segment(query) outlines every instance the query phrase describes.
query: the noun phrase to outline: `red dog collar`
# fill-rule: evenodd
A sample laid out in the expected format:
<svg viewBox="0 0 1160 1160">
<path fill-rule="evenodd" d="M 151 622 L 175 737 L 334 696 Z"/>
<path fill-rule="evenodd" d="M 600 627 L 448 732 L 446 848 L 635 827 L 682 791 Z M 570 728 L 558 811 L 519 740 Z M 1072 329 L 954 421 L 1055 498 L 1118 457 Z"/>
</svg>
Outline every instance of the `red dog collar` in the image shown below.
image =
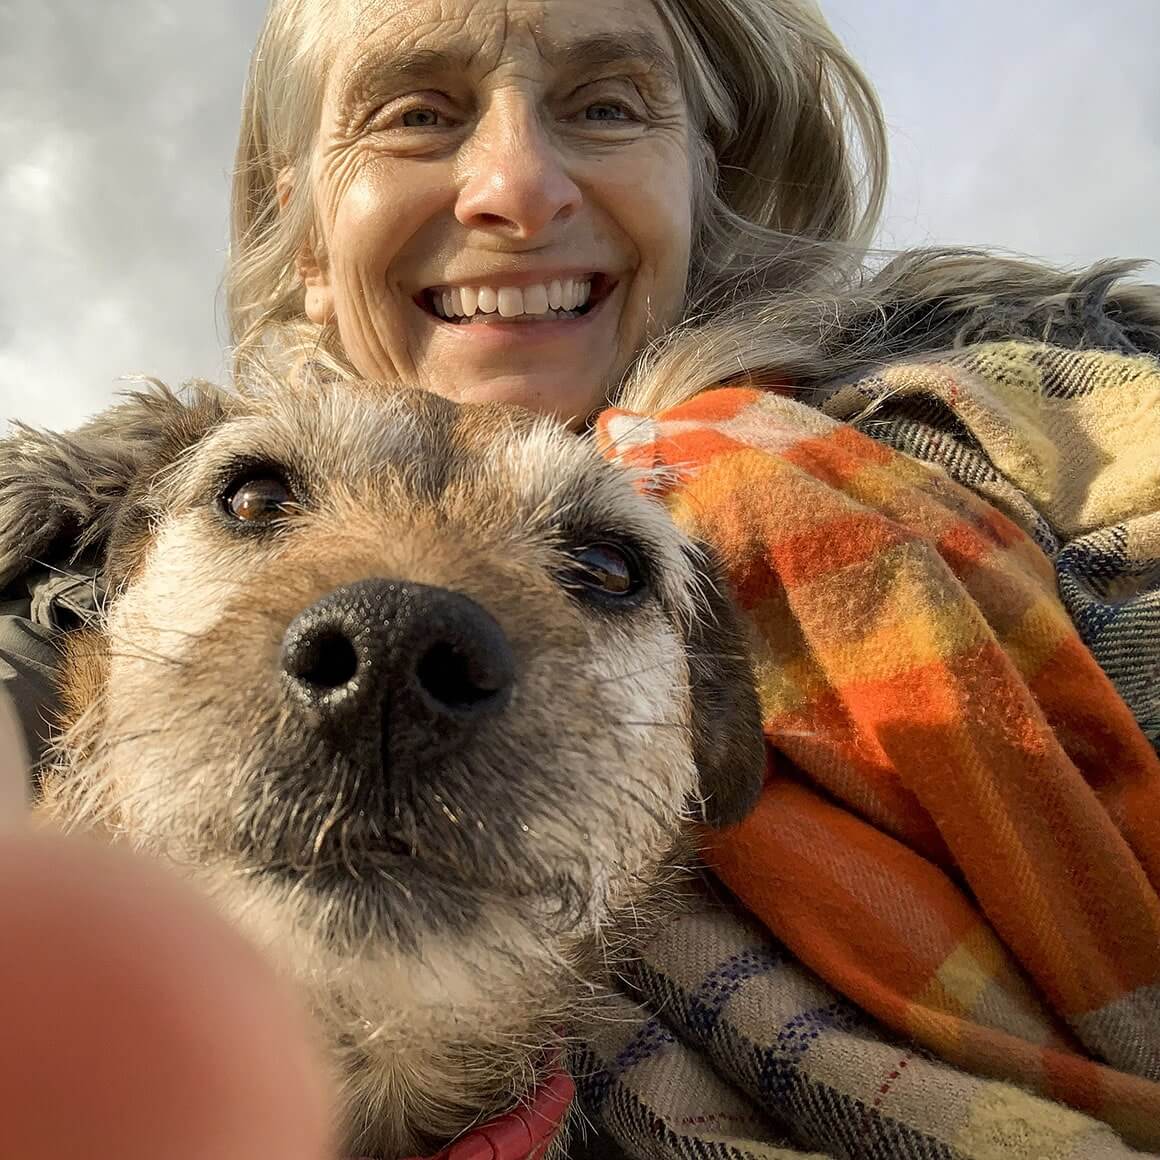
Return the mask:
<svg viewBox="0 0 1160 1160">
<path fill-rule="evenodd" d="M 409 1160 L 541 1160 L 562 1124 L 574 1097 L 575 1088 L 571 1077 L 563 1072 L 557 1072 L 548 1078 L 536 1091 L 530 1103 L 474 1129 L 431 1157 L 414 1157 Z"/>
</svg>

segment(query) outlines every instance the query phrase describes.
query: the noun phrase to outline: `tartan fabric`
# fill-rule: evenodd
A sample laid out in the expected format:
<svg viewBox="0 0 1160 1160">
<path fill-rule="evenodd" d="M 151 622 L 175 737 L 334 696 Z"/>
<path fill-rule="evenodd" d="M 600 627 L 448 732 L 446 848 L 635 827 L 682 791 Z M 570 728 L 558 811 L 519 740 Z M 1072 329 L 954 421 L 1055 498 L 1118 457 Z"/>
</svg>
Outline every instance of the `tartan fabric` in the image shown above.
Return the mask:
<svg viewBox="0 0 1160 1160">
<path fill-rule="evenodd" d="M 1115 1160 L 1146 1155 L 1129 1147 L 1109 1125 L 1000 1081 L 967 1073 L 890 1034 L 810 972 L 751 918 L 707 890 L 698 890 L 686 913 L 652 943 L 626 979 L 634 994 L 624 994 L 573 1063 L 583 1110 L 632 1157 L 726 1157 L 733 1160 L 801 1160 L 805 1157 L 872 1157 L 890 1160 Z"/>
<path fill-rule="evenodd" d="M 1160 748 L 1160 460 L 1160 381 L 1153 358 L 1073 351 L 1025 343 L 997 343 L 974 347 L 943 361 L 899 364 L 833 391 L 821 409 L 908 454 L 943 467 L 957 481 L 984 496 L 1022 526 L 1054 562 L 1061 597 L 1083 641 L 1112 680 L 1155 747 Z"/>
<path fill-rule="evenodd" d="M 742 1107 L 758 1110 L 766 1127 L 752 1147 L 817 1147 L 834 1156 L 1129 1155 L 1160 1143 L 1160 761 L 1125 702 L 1080 639 L 1057 590 L 1056 572 L 1083 566 L 1090 599 L 1130 603 L 1109 659 L 1150 656 L 1148 609 L 1158 574 L 1142 564 L 1119 571 L 1107 543 L 1147 555 L 1160 490 L 1146 445 L 1160 373 L 1153 360 L 997 343 L 947 360 L 896 367 L 831 393 L 824 406 L 941 464 L 933 468 L 778 392 L 715 389 L 657 417 L 606 412 L 597 431 L 608 453 L 637 468 L 687 531 L 716 548 L 749 621 L 773 771 L 755 812 L 731 832 L 705 835 L 704 859 L 764 928 L 743 927 L 721 908 L 676 922 L 650 950 L 635 985 L 641 1025 L 656 1029 L 629 1057 L 593 1042 L 594 1073 L 605 1076 L 598 1120 L 635 1156 L 770 1154 L 740 1151 Z M 690 1078 L 708 1069 L 730 1095 L 692 1101 L 704 1123 L 727 1105 L 730 1133 L 694 1131 L 674 1090 L 709 1091 Z M 1092 543 L 1103 544 L 1103 581 L 1094 583 Z M 1089 536 L 1083 565 L 1059 557 Z M 1090 453 L 1067 439 L 1081 429 Z M 1133 705 L 1147 725 L 1146 699 Z"/>
</svg>

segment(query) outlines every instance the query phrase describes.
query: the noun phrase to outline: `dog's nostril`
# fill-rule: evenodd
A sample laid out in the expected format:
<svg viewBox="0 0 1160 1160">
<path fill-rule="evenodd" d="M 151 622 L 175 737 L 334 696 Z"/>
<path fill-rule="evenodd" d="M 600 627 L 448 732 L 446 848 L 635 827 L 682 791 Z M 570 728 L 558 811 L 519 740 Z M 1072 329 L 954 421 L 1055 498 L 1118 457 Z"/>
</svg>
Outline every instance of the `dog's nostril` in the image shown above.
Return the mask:
<svg viewBox="0 0 1160 1160">
<path fill-rule="evenodd" d="M 337 630 L 330 630 L 311 637 L 292 659 L 292 663 L 288 666 L 290 675 L 300 681 L 322 690 L 330 690 L 344 686 L 353 680 L 359 670 L 359 659 L 356 649 L 346 635 Z"/>
<path fill-rule="evenodd" d="M 505 631 L 484 608 L 465 596 L 448 590 L 397 581 L 370 579 L 337 588 L 299 614 L 284 631 L 281 659 L 282 679 L 296 707 L 307 707 L 312 728 L 342 726 L 342 732 L 328 739 L 346 752 L 376 755 L 386 769 L 465 742 L 465 730 L 505 711 L 516 685 L 517 660 Z"/>
<path fill-rule="evenodd" d="M 492 652 L 477 650 L 465 652 L 451 643 L 441 642 L 429 648 L 419 661 L 415 671 L 418 684 L 429 697 L 441 707 L 463 712 L 484 708 L 501 697 L 510 687 L 513 675 L 510 654 L 505 648 Z"/>
</svg>

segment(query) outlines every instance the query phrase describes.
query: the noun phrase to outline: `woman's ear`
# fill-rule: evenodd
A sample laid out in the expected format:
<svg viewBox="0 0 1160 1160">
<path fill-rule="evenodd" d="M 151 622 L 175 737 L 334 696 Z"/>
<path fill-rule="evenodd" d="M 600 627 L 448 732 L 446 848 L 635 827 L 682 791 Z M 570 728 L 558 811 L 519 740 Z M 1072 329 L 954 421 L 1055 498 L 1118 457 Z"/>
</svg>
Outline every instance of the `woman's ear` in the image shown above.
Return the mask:
<svg viewBox="0 0 1160 1160">
<path fill-rule="evenodd" d="M 320 326 L 325 326 L 335 322 L 334 302 L 333 295 L 328 278 L 324 271 L 315 266 L 307 269 L 300 262 L 299 271 L 305 288 L 304 311 L 310 321 Z"/>
<path fill-rule="evenodd" d="M 759 701 L 743 618 L 730 597 L 723 573 L 711 549 L 700 544 L 690 553 L 695 572 L 702 577 L 702 600 L 687 639 L 693 752 L 699 777 L 701 817 L 708 824 L 719 828 L 742 820 L 758 799 L 766 774 L 766 752 Z"/>
<path fill-rule="evenodd" d="M 328 325 L 334 321 L 334 307 L 328 269 L 322 249 L 318 244 L 316 227 L 312 224 L 307 233 L 306 239 L 298 252 L 295 263 L 296 271 L 305 291 L 304 309 L 308 318 L 318 325 Z M 279 173 L 276 180 L 276 194 L 280 214 L 284 216 L 292 211 L 291 203 L 295 190 L 296 171 L 291 167 L 285 167 Z"/>
<path fill-rule="evenodd" d="M 209 411 L 220 415 L 224 394 L 206 385 L 192 386 L 186 399 L 157 383 L 149 391 L 135 392 L 73 432 L 60 434 L 15 424 L 13 434 L 0 441 L 0 590 L 37 562 L 69 563 L 91 549 L 99 551 L 105 546 L 132 485 L 178 445 L 189 442 Z"/>
</svg>

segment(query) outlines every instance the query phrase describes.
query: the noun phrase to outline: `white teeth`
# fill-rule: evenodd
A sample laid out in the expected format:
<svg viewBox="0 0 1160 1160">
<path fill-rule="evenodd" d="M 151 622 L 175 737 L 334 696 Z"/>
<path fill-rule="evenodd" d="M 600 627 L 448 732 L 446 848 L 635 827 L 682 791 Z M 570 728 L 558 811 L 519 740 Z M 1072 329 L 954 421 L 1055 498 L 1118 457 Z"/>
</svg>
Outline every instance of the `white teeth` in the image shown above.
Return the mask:
<svg viewBox="0 0 1160 1160">
<path fill-rule="evenodd" d="M 498 290 L 497 298 L 498 312 L 503 317 L 515 317 L 524 313 L 524 293 L 519 288 L 503 287 Z"/>
<path fill-rule="evenodd" d="M 528 315 L 544 315 L 552 311 L 574 311 L 587 303 L 591 294 L 591 280 L 555 279 L 547 283 L 535 284 L 524 287 L 468 287 L 464 286 L 435 290 L 430 293 L 430 300 L 434 313 L 441 318 L 453 319 L 462 317 L 470 318 L 477 313 L 486 314 L 498 313 L 501 317 L 510 318 Z"/>
<path fill-rule="evenodd" d="M 523 293 L 523 312 L 529 314 L 545 314 L 549 308 L 548 290 L 543 284 L 526 287 Z"/>
</svg>

